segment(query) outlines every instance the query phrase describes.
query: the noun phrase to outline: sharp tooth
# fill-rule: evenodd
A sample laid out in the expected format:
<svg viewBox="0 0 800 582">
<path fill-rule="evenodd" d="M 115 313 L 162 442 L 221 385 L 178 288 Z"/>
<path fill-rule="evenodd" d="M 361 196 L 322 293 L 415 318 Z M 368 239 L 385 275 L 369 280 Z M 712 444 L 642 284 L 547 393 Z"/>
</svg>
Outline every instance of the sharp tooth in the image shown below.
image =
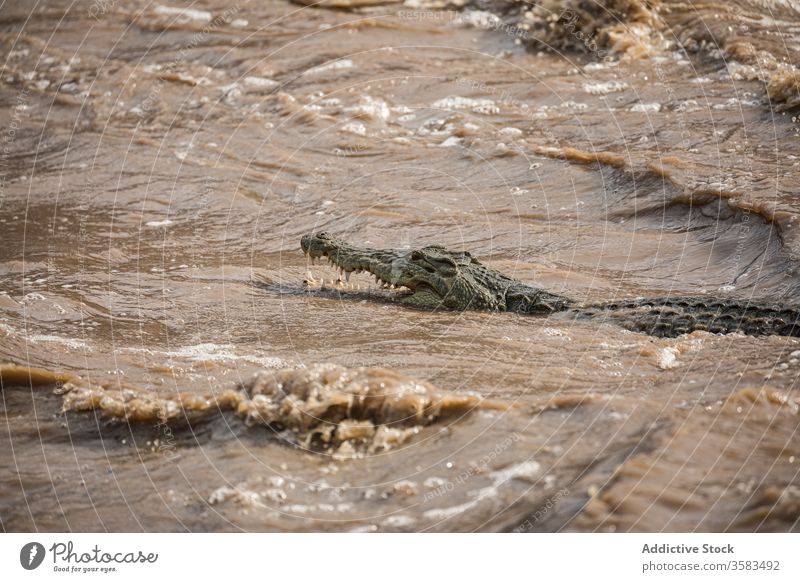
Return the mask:
<svg viewBox="0 0 800 582">
<path fill-rule="evenodd" d="M 345 279 L 349 284 L 349 280 L 351 275 L 351 271 L 345 271 Z"/>
</svg>

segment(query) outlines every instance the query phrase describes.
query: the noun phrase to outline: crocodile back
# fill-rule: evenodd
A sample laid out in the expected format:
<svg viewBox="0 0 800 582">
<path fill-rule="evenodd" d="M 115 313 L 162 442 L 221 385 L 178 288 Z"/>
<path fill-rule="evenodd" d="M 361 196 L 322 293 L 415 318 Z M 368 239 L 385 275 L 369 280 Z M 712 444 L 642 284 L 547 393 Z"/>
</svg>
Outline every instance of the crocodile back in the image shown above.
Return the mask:
<svg viewBox="0 0 800 582">
<path fill-rule="evenodd" d="M 715 333 L 728 333 L 739 332 L 751 335 L 778 335 L 800 337 L 800 307 L 751 302 L 744 300 L 727 300 L 702 297 L 680 297 L 674 298 L 639 299 L 610 302 L 582 308 L 577 311 L 579 317 L 603 318 L 627 329 L 659 337 L 672 337 L 700 330 Z"/>
</svg>

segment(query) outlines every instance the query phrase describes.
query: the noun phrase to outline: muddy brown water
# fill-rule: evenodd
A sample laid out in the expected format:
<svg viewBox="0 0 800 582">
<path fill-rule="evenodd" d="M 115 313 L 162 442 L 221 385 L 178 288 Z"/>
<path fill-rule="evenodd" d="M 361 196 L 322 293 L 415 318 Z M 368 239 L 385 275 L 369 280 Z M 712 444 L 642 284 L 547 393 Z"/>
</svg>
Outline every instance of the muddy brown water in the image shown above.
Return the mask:
<svg viewBox="0 0 800 582">
<path fill-rule="evenodd" d="M 606 323 L 494 313 L 425 312 L 403 308 L 362 275 L 351 278 L 357 290 L 303 289 L 306 272 L 330 282 L 333 269 L 308 265 L 298 245 L 302 234 L 325 229 L 355 244 L 403 249 L 438 243 L 471 254 L 521 280 L 582 300 L 689 294 L 798 303 L 798 126 L 792 106 L 798 10 L 789 3 L 732 3 L 723 16 L 736 27 L 706 26 L 712 15 L 664 11 L 659 26 L 635 13 L 627 23 L 593 24 L 558 17 L 571 3 L 540 3 L 554 17 L 540 50 L 522 25 L 543 16 L 500 4 L 461 8 L 390 4 L 343 10 L 270 1 L 161 2 L 8 2 L 0 6 L 2 155 L 0 278 L 0 360 L 16 365 L 3 371 L 0 453 L 0 524 L 5 531 L 796 531 L 800 517 L 798 385 L 800 342 L 795 338 L 696 334 L 660 340 Z M 305 440 L 214 406 L 213 396 L 249 383 L 254 373 L 318 365 L 374 368 L 371 383 L 400 374 L 468 405 L 461 414 L 423 418 L 380 447 L 356 444 L 343 452 L 334 441 Z M 191 396 L 212 414 L 197 422 L 151 419 L 125 422 L 133 400 L 158 407 Z M 105 406 L 70 407 L 62 373 L 110 396 Z M 348 434 L 366 434 L 383 428 L 348 424 Z M 602 55 L 576 35 L 595 33 Z M 25 367 L 43 370 L 30 381 Z"/>
</svg>

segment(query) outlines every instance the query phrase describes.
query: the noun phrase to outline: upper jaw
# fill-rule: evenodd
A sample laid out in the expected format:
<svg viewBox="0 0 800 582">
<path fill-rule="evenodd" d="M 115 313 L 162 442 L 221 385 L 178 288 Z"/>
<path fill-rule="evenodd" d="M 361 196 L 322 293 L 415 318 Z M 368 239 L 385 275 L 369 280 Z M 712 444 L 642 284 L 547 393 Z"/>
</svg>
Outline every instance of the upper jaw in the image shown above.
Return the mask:
<svg viewBox="0 0 800 582">
<path fill-rule="evenodd" d="M 351 273 L 368 272 L 375 276 L 378 283 L 394 286 L 408 286 L 401 276 L 402 272 L 397 261 L 405 261 L 405 252 L 354 247 L 331 237 L 321 238 L 314 235 L 306 235 L 301 240 L 301 248 L 306 256 L 310 257 L 314 261 L 318 258 L 325 258 L 333 265 L 339 269 L 340 274 L 348 281 Z"/>
</svg>

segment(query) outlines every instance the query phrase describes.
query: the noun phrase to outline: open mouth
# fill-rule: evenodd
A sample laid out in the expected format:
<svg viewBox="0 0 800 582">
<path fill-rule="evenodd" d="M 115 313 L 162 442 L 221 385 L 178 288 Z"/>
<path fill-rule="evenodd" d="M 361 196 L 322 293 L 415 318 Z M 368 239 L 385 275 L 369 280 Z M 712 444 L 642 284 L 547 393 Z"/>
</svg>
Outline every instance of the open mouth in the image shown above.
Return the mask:
<svg viewBox="0 0 800 582">
<path fill-rule="evenodd" d="M 413 293 L 413 289 L 400 285 L 396 285 L 384 279 L 371 269 L 368 261 L 350 261 L 346 263 L 340 259 L 340 252 L 336 249 L 330 250 L 321 250 L 313 248 L 303 248 L 304 255 L 310 260 L 310 265 L 316 265 L 318 259 L 325 261 L 336 270 L 336 278 L 327 279 L 323 277 L 317 278 L 313 276 L 309 270 L 304 284 L 309 287 L 313 286 L 322 287 L 330 285 L 338 289 L 368 290 L 369 286 L 362 287 L 359 283 L 350 283 L 351 275 L 366 273 L 374 279 L 374 283 L 378 288 L 397 292 L 403 294 Z"/>
</svg>

